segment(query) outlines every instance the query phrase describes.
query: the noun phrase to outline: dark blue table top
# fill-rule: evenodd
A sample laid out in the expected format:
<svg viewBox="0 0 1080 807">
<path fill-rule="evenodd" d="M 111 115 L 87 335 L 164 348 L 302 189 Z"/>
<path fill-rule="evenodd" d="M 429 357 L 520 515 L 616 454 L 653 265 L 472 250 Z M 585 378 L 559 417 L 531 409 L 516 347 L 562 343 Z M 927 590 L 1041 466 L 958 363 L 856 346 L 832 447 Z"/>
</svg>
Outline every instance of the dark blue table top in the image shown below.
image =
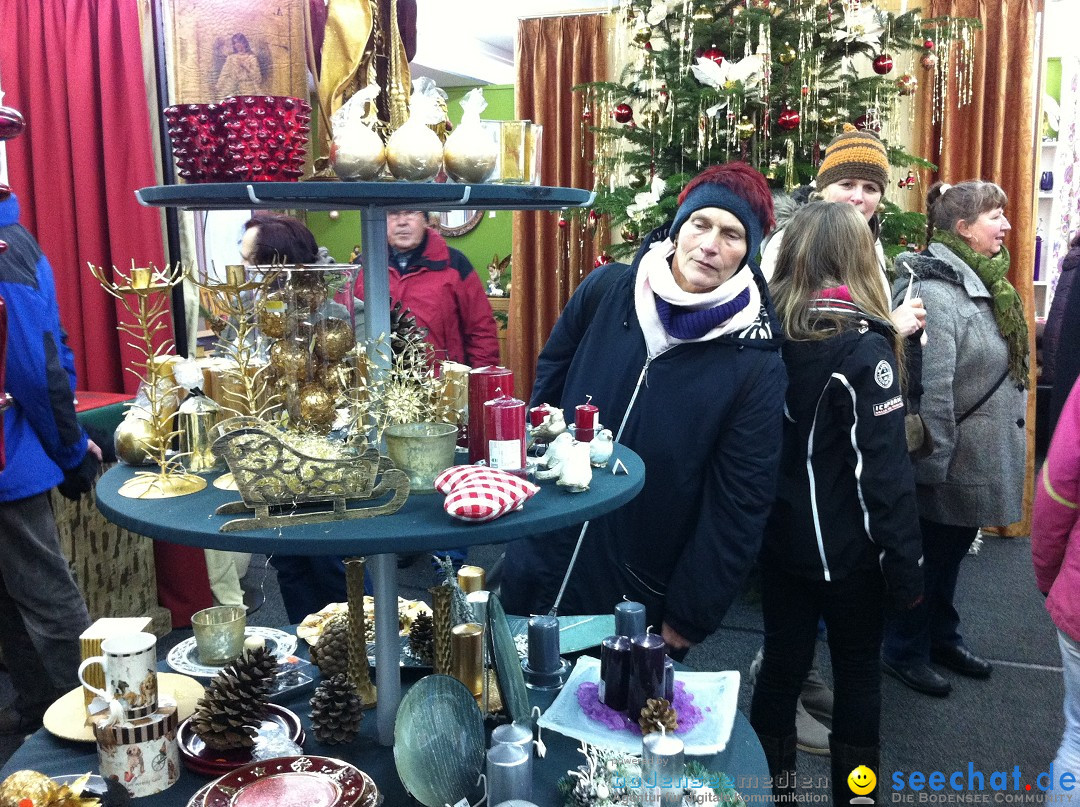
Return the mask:
<svg viewBox="0 0 1080 807">
<path fill-rule="evenodd" d="M 148 469 L 119 465 L 106 472 L 96 484 L 97 505 L 106 518 L 134 532 L 171 543 L 224 550 L 305 555 L 370 555 L 395 552 L 406 553 L 504 542 L 580 523 L 608 512 L 632 499 L 643 487 L 645 466 L 633 451 L 620 445 L 607 469 L 595 469 L 589 491 L 577 494 L 567 493 L 552 481 L 540 482 L 541 490 L 520 509 L 485 524 L 467 523 L 450 518 L 442 509 L 442 494 L 412 494 L 399 511 L 390 515 L 353 520 L 223 533 L 218 528 L 227 521 L 241 516 L 214 516 L 217 506 L 239 500 L 239 492 L 222 491 L 209 484 L 205 490 L 186 496 L 164 499 L 132 499 L 118 495 L 119 488 L 136 473 Z M 614 475 L 611 471 L 615 458 L 621 459 L 629 473 Z"/>
<path fill-rule="evenodd" d="M 317 741 L 310 729 L 310 689 L 304 689 L 274 700 L 300 716 L 307 738 L 303 745 L 305 753 L 344 759 L 369 774 L 385 797 L 385 807 L 420 804 L 408 795 L 397 776 L 392 748 L 381 746 L 376 740 L 376 711 L 365 712 L 360 735 L 352 743 L 328 746 Z M 34 769 L 52 776 L 98 772 L 96 745 L 58 739 L 42 728 L 29 738 L 15 753 L 0 772 L 0 781 L 15 770 Z M 766 803 L 769 790 L 766 762 L 755 733 L 742 713 L 737 713 L 733 731 L 725 751 L 710 758 L 697 758 L 712 773 L 727 773 L 744 798 L 755 794 L 757 803 Z M 584 762 L 576 741 L 552 731 L 546 731 L 542 735 L 548 751 L 544 759 L 534 758 L 534 802 L 541 807 L 562 807 L 557 788 L 557 781 L 569 770 Z M 180 780 L 167 791 L 133 801 L 139 807 L 185 807 L 190 797 L 213 777 L 196 774 L 181 766 Z M 531 705 L 547 708 L 557 693 L 530 692 Z M 302 641 L 297 655 L 306 656 L 306 648 Z M 408 678 L 402 685 L 405 690 L 409 685 Z M 473 803 L 480 796 L 473 793 Z"/>
</svg>

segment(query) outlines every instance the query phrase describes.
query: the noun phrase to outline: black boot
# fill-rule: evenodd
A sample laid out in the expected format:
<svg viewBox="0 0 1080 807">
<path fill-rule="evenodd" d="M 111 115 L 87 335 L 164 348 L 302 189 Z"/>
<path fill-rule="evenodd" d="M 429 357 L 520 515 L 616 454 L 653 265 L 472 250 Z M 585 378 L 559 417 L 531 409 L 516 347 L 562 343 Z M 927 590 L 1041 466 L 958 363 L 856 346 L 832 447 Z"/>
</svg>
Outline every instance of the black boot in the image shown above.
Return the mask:
<svg viewBox="0 0 1080 807">
<path fill-rule="evenodd" d="M 759 734 L 758 738 L 763 748 L 772 782 L 774 801 L 777 805 L 796 805 L 796 735 L 792 734 L 782 738 L 763 736 Z"/>
<path fill-rule="evenodd" d="M 866 747 L 856 747 L 837 741 L 834 735 L 830 737 L 832 781 L 834 807 L 847 807 L 852 804 L 878 804 L 876 783 L 870 787 L 868 778 L 856 776 L 849 785 L 849 778 L 855 769 L 864 766 L 870 770 L 874 777 L 880 777 L 880 750 L 878 745 Z"/>
</svg>

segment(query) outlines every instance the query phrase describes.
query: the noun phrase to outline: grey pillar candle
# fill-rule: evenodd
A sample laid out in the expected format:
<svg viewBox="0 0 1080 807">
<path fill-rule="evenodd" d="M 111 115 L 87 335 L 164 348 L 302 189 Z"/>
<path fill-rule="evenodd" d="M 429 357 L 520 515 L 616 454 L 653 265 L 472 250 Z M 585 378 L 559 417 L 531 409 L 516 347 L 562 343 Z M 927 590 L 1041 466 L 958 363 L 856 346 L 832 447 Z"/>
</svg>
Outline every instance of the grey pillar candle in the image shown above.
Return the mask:
<svg viewBox="0 0 1080 807">
<path fill-rule="evenodd" d="M 489 804 L 496 804 L 513 799 L 532 799 L 532 755 L 517 745 L 500 744 L 492 747 L 487 753 L 486 773 L 487 777 L 488 799 Z"/>
<path fill-rule="evenodd" d="M 601 667 L 599 687 L 599 700 L 609 707 L 617 711 L 626 711 L 631 661 L 631 642 L 626 636 L 617 635 L 604 638 L 601 647 Z"/>
<path fill-rule="evenodd" d="M 664 693 L 663 697 L 668 700 L 669 704 L 673 704 L 674 684 L 674 671 L 672 659 L 666 658 L 664 668 Z"/>
<path fill-rule="evenodd" d="M 491 736 L 491 746 L 502 745 L 512 745 L 521 748 L 531 755 L 532 753 L 533 733 L 530 727 L 520 722 L 512 722 L 512 723 L 500 725 L 493 730 Z"/>
<path fill-rule="evenodd" d="M 614 611 L 615 621 L 615 633 L 630 638 L 646 633 L 646 614 L 644 605 L 637 602 L 625 601 L 617 604 Z"/>
<path fill-rule="evenodd" d="M 559 669 L 560 661 L 559 622 L 555 616 L 547 615 L 541 615 L 530 618 L 528 625 L 528 666 L 533 672 L 542 673 L 554 673 Z"/>
<path fill-rule="evenodd" d="M 631 642 L 631 669 L 628 690 L 628 717 L 636 722 L 648 699 L 664 697 L 664 665 L 666 657 L 666 644 L 658 634 L 646 633 L 633 638 Z"/>
<path fill-rule="evenodd" d="M 678 738 L 662 732 L 657 732 L 643 736 L 642 775 L 642 804 L 651 807 L 682 807 L 683 802 L 684 768 L 684 743 Z"/>
</svg>

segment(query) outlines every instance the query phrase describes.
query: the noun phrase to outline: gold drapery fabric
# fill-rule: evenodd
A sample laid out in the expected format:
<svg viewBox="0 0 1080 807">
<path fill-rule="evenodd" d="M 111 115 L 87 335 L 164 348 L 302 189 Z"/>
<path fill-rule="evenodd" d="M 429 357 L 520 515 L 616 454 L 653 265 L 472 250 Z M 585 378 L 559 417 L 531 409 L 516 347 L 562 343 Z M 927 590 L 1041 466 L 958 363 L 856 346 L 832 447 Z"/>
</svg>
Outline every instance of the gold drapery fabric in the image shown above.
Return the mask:
<svg viewBox="0 0 1080 807">
<path fill-rule="evenodd" d="M 583 118 L 584 98 L 571 87 L 588 82 L 608 79 L 607 20 L 605 15 L 595 14 L 519 20 L 516 60 L 516 117 L 544 125 L 541 156 L 541 184 L 588 189 L 593 188 L 593 172 L 589 161 L 593 154 L 593 136 Z M 579 221 L 568 221 L 565 229 L 558 228 L 558 213 L 526 211 L 513 215 L 513 270 L 508 333 L 508 364 L 514 371 L 517 397 L 528 399 L 534 377 L 536 359 L 563 307 L 602 249 L 603 237 Z"/>
<path fill-rule="evenodd" d="M 923 173 L 924 183 L 940 180 L 951 183 L 974 178 L 997 182 L 1010 198 L 1006 212 L 1013 229 L 1006 239 L 1012 260 L 1009 278 L 1023 299 L 1031 340 L 1031 384 L 1025 421 L 1028 440 L 1027 469 L 1022 520 L 1000 531 L 1007 535 L 1027 535 L 1030 530 L 1031 499 L 1033 490 L 1035 391 L 1033 266 L 1036 225 L 1034 204 L 1037 137 L 1034 116 L 1034 101 L 1037 90 L 1036 0 L 930 0 L 924 4 L 924 16 L 974 17 L 980 20 L 984 29 L 976 34 L 971 102 L 958 110 L 956 77 L 950 81 L 950 94 L 945 100 L 946 116 L 943 122 L 932 123 L 930 87 L 921 92 L 916 150 L 940 167 L 936 174 Z"/>
</svg>

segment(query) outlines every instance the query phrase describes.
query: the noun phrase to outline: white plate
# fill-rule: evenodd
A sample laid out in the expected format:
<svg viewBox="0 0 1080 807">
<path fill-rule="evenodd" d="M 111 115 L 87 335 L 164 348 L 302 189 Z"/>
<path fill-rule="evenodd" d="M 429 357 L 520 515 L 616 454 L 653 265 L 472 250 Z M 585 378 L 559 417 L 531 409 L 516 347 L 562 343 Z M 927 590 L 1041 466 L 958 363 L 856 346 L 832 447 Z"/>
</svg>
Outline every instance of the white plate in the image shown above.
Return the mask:
<svg viewBox="0 0 1080 807">
<path fill-rule="evenodd" d="M 675 734 L 684 742 L 686 755 L 712 755 L 723 751 L 730 737 L 737 709 L 740 673 L 736 671 L 694 672 L 676 670 L 676 680 L 684 682 L 686 689 L 694 695 L 694 705 L 703 710 L 703 721 L 685 734 Z M 610 729 L 584 714 L 577 700 L 578 684 L 585 682 L 599 683 L 600 659 L 584 656 L 579 658 L 570 677 L 555 700 L 538 721 L 539 726 L 591 744 L 627 753 L 641 755 L 642 739 L 638 734 Z"/>
<path fill-rule="evenodd" d="M 195 638 L 192 636 L 179 643 L 168 652 L 166 659 L 169 666 L 178 672 L 194 677 L 211 678 L 221 672 L 225 665 L 218 666 L 206 665 L 199 662 Z M 264 639 L 267 649 L 280 659 L 295 653 L 297 638 L 292 634 L 275 628 L 254 626 L 247 626 L 245 630 L 245 637 L 257 636 Z"/>
</svg>

